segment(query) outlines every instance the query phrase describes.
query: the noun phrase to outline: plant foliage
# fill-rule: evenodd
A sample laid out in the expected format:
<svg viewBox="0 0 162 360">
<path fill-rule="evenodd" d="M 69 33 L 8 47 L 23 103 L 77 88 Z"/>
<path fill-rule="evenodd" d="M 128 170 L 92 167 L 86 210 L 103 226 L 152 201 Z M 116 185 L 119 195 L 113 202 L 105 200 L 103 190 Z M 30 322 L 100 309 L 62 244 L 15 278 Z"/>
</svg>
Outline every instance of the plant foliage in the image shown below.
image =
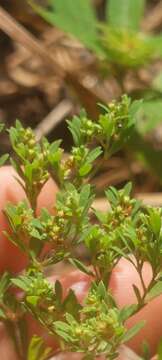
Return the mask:
<svg viewBox="0 0 162 360">
<path fill-rule="evenodd" d="M 162 155 L 151 144 L 146 142 L 144 137 L 161 122 L 161 104 L 162 100 L 161 83 L 161 75 L 159 71 L 154 79 L 148 82 L 140 76 L 139 70 L 154 64 L 156 60 L 161 59 L 162 55 L 162 34 L 151 34 L 144 31 L 141 25 L 144 17 L 147 3 L 146 0 L 107 0 L 105 3 L 105 12 L 102 20 L 99 20 L 92 1 L 88 0 L 76 0 L 75 2 L 71 0 L 48 0 L 46 7 L 38 5 L 37 1 L 31 0 L 29 2 L 37 13 L 52 25 L 57 27 L 80 42 L 93 54 L 93 58 L 95 69 L 100 77 L 104 74 L 108 77 L 111 75 L 115 77 L 121 90 L 125 92 L 125 85 L 130 74 L 133 74 L 132 84 L 139 82 L 139 89 L 130 88 L 129 92 L 131 97 L 138 98 L 141 96 L 144 100 L 141 106 L 141 111 L 138 116 L 138 120 L 136 124 L 136 131 L 132 140 L 132 144 L 127 144 L 136 156 L 136 145 L 138 142 L 138 152 L 141 160 L 146 167 L 150 168 L 161 181 L 162 177 L 159 164 L 155 165 L 155 158 Z M 87 171 L 90 166 L 86 165 L 82 172 Z"/>
<path fill-rule="evenodd" d="M 108 161 L 111 155 L 117 152 L 130 137 L 135 125 L 135 119 L 140 103 L 131 101 L 125 94 L 119 102 L 114 101 L 106 106 L 102 106 L 102 112 L 95 122 L 84 112 L 68 121 L 68 126 L 73 138 L 74 144 L 68 157 L 64 159 L 63 150 L 60 146 L 61 141 L 56 141 L 51 144 L 46 139 L 42 139 L 38 145 L 31 128 L 24 129 L 19 121 L 9 131 L 10 139 L 15 155 L 11 162 L 17 172 L 17 178 L 26 193 L 27 200 L 15 205 L 9 203 L 4 210 L 10 226 L 10 232 L 6 234 L 12 243 L 25 253 L 28 259 L 28 265 L 23 272 L 16 275 L 5 273 L 0 277 L 0 319 L 13 329 L 12 333 L 19 355 L 22 350 L 18 338 L 22 339 L 22 347 L 25 336 L 25 320 L 27 312 L 33 316 L 58 343 L 61 351 L 82 353 L 84 359 L 95 359 L 102 354 L 108 359 L 115 359 L 118 355 L 118 350 L 120 346 L 134 336 L 145 325 L 142 321 L 127 331 L 126 320 L 139 311 L 153 298 L 162 293 L 161 269 L 162 257 L 162 209 L 144 206 L 137 200 L 131 197 L 132 184 L 128 182 L 121 190 L 111 187 L 104 192 L 111 209 L 105 212 L 96 211 L 93 207 L 93 203 L 95 196 L 95 191 L 90 182 L 103 161 Z M 133 289 L 136 296 L 136 303 L 123 308 L 118 307 L 112 294 L 109 285 L 113 269 L 122 257 L 131 263 L 138 273 L 141 283 L 141 289 L 133 284 Z M 71 288 L 65 297 L 61 282 L 57 281 L 53 284 L 49 282 L 45 275 L 49 266 L 66 260 L 73 266 L 91 278 L 91 284 L 82 305 Z M 50 175 L 58 182 L 60 189 L 57 195 L 54 215 L 50 214 L 46 209 L 42 209 L 41 214 L 37 216 L 37 200 L 40 192 Z M 45 347 L 41 339 L 34 336 L 29 345 L 27 351 L 23 350 L 27 360 L 46 360 L 54 354 L 53 350 Z M 90 267 L 79 258 L 76 251 L 81 242 L 90 255 Z M 145 284 L 143 277 L 143 267 L 146 261 L 150 264 L 152 271 L 152 277 L 149 284 Z M 17 325 L 16 332 L 20 332 L 20 337 L 14 335 L 15 320 Z M 18 288 L 21 293 L 21 297 L 17 295 Z"/>
</svg>

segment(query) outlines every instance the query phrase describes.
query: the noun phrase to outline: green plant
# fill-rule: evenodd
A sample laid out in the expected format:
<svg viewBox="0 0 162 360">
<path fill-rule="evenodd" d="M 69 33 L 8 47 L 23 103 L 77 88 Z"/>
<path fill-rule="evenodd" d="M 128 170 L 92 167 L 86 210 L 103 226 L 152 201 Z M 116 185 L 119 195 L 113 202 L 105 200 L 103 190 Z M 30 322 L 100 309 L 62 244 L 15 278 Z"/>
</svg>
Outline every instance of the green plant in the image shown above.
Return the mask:
<svg viewBox="0 0 162 360">
<path fill-rule="evenodd" d="M 81 352 L 85 360 L 95 359 L 100 355 L 104 354 L 107 359 L 117 358 L 119 346 L 132 337 L 144 326 L 144 322 L 137 323 L 131 330 L 126 330 L 125 321 L 146 305 L 148 301 L 162 292 L 161 270 L 162 252 L 162 209 L 143 206 L 139 201 L 131 198 L 131 183 L 126 184 L 121 191 L 111 187 L 104 192 L 112 209 L 104 213 L 93 209 L 93 203 L 95 196 L 95 189 L 89 184 L 94 174 L 94 168 L 97 172 L 103 160 L 107 161 L 112 154 L 119 150 L 131 135 L 134 125 L 134 118 L 140 104 L 132 101 L 124 95 L 119 103 L 115 101 L 103 108 L 98 120 L 94 122 L 84 112 L 67 123 L 73 137 L 74 145 L 68 158 L 64 160 L 63 151 L 60 147 L 60 141 L 56 141 L 51 144 L 45 138 L 38 144 L 31 129 L 24 129 L 19 121 L 9 131 L 11 143 L 15 152 L 15 159 L 10 160 L 19 176 L 18 180 L 25 190 L 28 202 L 22 202 L 17 205 L 7 204 L 5 211 L 11 230 L 6 236 L 28 256 L 28 264 L 21 274 L 16 275 L 7 273 L 2 274 L 0 280 L 0 319 L 8 328 L 17 345 L 17 350 L 21 358 L 29 360 L 45 360 L 56 354 L 54 350 L 45 347 L 41 339 L 35 336 L 26 349 L 25 320 L 28 312 L 41 323 L 47 332 L 57 339 L 61 351 Z M 122 257 L 126 258 L 135 268 L 139 275 L 142 287 L 142 292 L 137 286 L 133 286 L 137 300 L 135 304 L 122 308 L 118 308 L 109 286 L 112 271 Z M 48 266 L 67 261 L 90 277 L 91 281 L 90 289 L 82 305 L 71 289 L 65 298 L 61 283 L 56 281 L 54 287 L 48 281 L 45 276 Z M 37 197 L 50 175 L 58 182 L 60 188 L 55 207 L 55 215 L 51 215 L 45 208 L 40 215 L 36 217 Z M 85 245 L 90 257 L 90 266 L 79 259 L 76 250 L 81 243 Z M 150 264 L 152 271 L 152 277 L 149 284 L 145 284 L 143 277 L 143 267 L 146 261 Z M 46 254 L 42 253 L 44 245 L 48 245 Z M 96 220 L 92 221 L 90 209 Z"/>
<path fill-rule="evenodd" d="M 5 154 L 1 156 L 0 159 L 0 166 L 4 165 L 4 164 L 8 158 L 8 154 Z M 3 130 L 4 126 L 1 122 L 0 125 L 0 132 Z"/>
<path fill-rule="evenodd" d="M 152 170 L 161 182 L 162 176 L 160 164 L 156 163 L 155 158 L 161 158 L 162 153 L 154 148 L 152 144 L 145 142 L 145 135 L 151 132 L 161 121 L 161 107 L 162 99 L 161 72 L 158 72 L 155 78 L 146 83 L 140 78 L 139 69 L 147 66 L 162 58 L 162 38 L 161 34 L 152 34 L 144 32 L 141 25 L 145 10 L 147 1 L 143 0 L 106 0 L 104 19 L 100 22 L 90 0 L 52 0 L 47 1 L 47 7 L 42 7 L 35 1 L 31 0 L 28 2 L 32 5 L 33 9 L 52 25 L 58 27 L 66 33 L 76 38 L 88 49 L 93 53 L 96 66 L 95 70 L 99 76 L 114 76 L 118 82 L 122 92 L 129 91 L 125 87 L 125 80 L 128 74 L 133 74 L 133 79 L 129 83 L 136 81 L 138 85 L 136 90 L 131 89 L 129 95 L 133 98 L 142 98 L 144 99 L 136 124 L 136 131 L 129 146 L 134 153 L 139 155 L 145 166 Z M 136 145 L 138 142 L 138 149 Z"/>
</svg>

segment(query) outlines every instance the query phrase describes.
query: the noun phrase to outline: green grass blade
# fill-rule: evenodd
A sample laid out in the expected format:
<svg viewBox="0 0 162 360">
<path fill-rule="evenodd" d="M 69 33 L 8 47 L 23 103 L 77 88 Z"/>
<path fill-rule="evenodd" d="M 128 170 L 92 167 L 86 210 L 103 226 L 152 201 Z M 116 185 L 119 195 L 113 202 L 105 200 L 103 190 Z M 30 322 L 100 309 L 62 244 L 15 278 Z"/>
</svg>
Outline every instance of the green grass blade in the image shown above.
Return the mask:
<svg viewBox="0 0 162 360">
<path fill-rule="evenodd" d="M 108 24 L 113 27 L 122 28 L 127 28 L 132 30 L 137 31 L 139 30 L 142 17 L 144 12 L 145 4 L 145 0 L 111 0 L 107 1 L 107 16 Z"/>
<path fill-rule="evenodd" d="M 29 1 L 32 6 L 35 10 L 37 12 L 47 21 L 51 24 L 58 27 L 65 32 L 73 36 L 79 40 L 83 44 L 90 49 L 98 53 L 102 52 L 98 43 L 98 21 L 93 7 L 90 0 L 48 0 L 50 7 L 49 9 L 36 5 L 33 1 Z"/>
</svg>

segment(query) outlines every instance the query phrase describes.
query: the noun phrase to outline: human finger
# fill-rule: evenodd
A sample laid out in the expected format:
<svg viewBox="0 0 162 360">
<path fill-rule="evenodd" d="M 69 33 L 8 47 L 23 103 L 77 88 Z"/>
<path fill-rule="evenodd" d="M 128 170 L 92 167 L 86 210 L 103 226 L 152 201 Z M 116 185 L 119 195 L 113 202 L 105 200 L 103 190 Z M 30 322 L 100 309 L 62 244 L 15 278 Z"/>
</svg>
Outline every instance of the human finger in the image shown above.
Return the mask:
<svg viewBox="0 0 162 360">
<path fill-rule="evenodd" d="M 18 272 L 22 270 L 26 266 L 27 262 L 27 258 L 18 247 L 11 243 L 7 237 L 3 232 L 5 231 L 9 231 L 8 223 L 3 211 L 7 203 L 10 202 L 16 204 L 22 200 L 26 199 L 25 192 L 15 178 L 17 175 L 14 169 L 10 166 L 5 166 L 0 169 L 0 187 L 1 191 L 0 206 L 0 230 L 1 228 L 0 237 L 0 273 L 3 273 L 5 271 Z M 55 202 L 57 187 L 53 180 L 49 179 L 43 188 L 38 198 L 38 203 L 37 210 L 40 214 L 41 207 L 46 207 L 51 213 Z"/>
</svg>

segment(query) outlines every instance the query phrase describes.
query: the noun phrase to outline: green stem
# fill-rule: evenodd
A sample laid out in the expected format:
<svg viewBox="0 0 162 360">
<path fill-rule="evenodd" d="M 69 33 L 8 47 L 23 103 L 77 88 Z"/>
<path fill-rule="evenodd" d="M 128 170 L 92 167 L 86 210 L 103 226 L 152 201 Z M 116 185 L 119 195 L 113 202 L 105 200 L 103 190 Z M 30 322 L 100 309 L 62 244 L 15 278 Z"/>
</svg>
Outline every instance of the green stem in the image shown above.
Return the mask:
<svg viewBox="0 0 162 360">
<path fill-rule="evenodd" d="M 137 269 L 140 279 L 144 294 L 147 292 L 147 288 L 146 287 L 143 279 L 142 272 L 143 264 L 141 265 L 140 263 L 138 267 L 137 268 Z"/>
<path fill-rule="evenodd" d="M 135 315 L 137 313 L 146 305 L 148 304 L 144 302 L 146 301 L 145 300 L 147 295 L 156 282 L 155 277 L 153 277 L 145 291 L 141 299 L 141 301 L 138 305 L 136 309 L 131 315 L 131 317 Z"/>
<path fill-rule="evenodd" d="M 31 193 L 28 194 L 28 198 L 32 209 L 34 213 L 34 216 L 36 216 L 37 204 L 37 197 L 34 192 L 33 190 L 33 194 Z"/>
</svg>

